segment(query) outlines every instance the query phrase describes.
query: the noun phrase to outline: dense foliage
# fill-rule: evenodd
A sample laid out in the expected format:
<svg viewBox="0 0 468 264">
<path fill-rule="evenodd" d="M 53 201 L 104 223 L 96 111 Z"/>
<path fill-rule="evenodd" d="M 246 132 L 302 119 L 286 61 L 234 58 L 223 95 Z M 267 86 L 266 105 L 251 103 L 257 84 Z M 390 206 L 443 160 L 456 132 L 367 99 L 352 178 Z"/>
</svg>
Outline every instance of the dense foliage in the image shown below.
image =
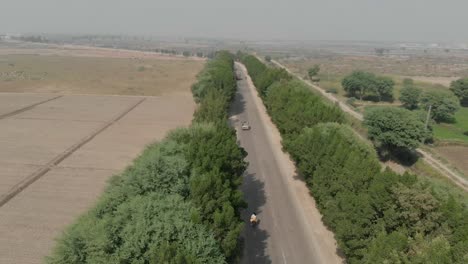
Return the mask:
<svg viewBox="0 0 468 264">
<path fill-rule="evenodd" d="M 325 104 L 318 95 L 313 94 L 301 81 L 293 80 L 295 81 L 285 81 L 277 82 L 269 88 L 264 101 L 267 108 L 273 120 L 277 125 L 281 133 L 286 136 L 299 134 L 304 127 L 310 127 L 321 122 L 344 122 L 344 115 L 337 106 Z"/>
<path fill-rule="evenodd" d="M 252 55 L 240 54 L 237 56 L 240 56 L 242 61 L 249 71 L 249 73 L 261 97 L 264 97 L 268 88 L 274 83 L 281 80 L 290 80 L 293 78 L 283 69 L 266 67 L 262 62 Z"/>
<path fill-rule="evenodd" d="M 342 86 L 349 96 L 356 97 L 361 99 L 366 98 L 374 100 L 375 99 L 379 101 L 390 101 L 393 99 L 393 95 L 394 81 L 390 78 L 382 76 L 377 76 L 372 73 L 361 71 L 354 71 L 349 75 L 345 77 L 342 81 Z"/>
<path fill-rule="evenodd" d="M 240 248 L 239 237 L 243 224 L 240 218 L 240 209 L 246 205 L 238 188 L 241 183 L 241 176 L 246 167 L 244 160 L 246 154 L 237 144 L 234 130 L 228 126 L 226 121 L 228 106 L 236 89 L 234 77 L 232 56 L 226 52 L 220 52 L 207 65 L 193 89 L 194 95 L 200 103 L 191 128 L 174 130 L 164 141 L 149 146 L 135 162 L 121 174 L 112 178 L 105 192 L 94 207 L 69 227 L 60 239 L 51 256 L 47 258 L 47 263 L 210 263 L 235 262 L 239 255 Z"/>
<path fill-rule="evenodd" d="M 178 262 L 171 258 L 170 263 L 204 263 L 208 262 L 223 263 L 224 257 L 213 235 L 204 225 L 195 221 L 200 213 L 193 203 L 186 198 L 190 192 L 188 184 L 190 169 L 183 153 L 183 147 L 172 139 L 167 139 L 162 142 L 148 147 L 142 155 L 135 161 L 134 165 L 125 170 L 122 174 L 114 177 L 94 208 L 84 215 L 66 231 L 59 241 L 52 256 L 48 259 L 48 263 L 159 263 L 154 260 L 170 253 L 170 248 L 177 248 L 177 259 L 188 260 L 184 262 Z"/>
<path fill-rule="evenodd" d="M 294 135 L 300 133 L 302 129 L 307 126 L 312 126 L 320 122 L 340 122 L 344 121 L 344 116 L 337 106 L 325 104 L 319 97 L 311 92 L 308 87 L 298 80 L 292 80 L 292 78 L 284 69 L 268 68 L 252 55 L 244 55 L 240 58 L 246 66 L 260 94 L 263 99 L 269 113 L 276 124 L 283 136 L 290 135 Z M 254 72 L 253 77 L 250 73 Z"/>
<path fill-rule="evenodd" d="M 294 82 L 283 81 L 275 83 L 268 88 L 263 99 L 273 120 L 283 134 L 285 148 L 291 155 L 301 173 L 310 187 L 323 216 L 323 220 L 334 232 L 340 248 L 346 256 L 349 263 L 466 263 L 468 259 L 468 212 L 464 206 L 453 198 L 439 195 L 433 192 L 430 185 L 421 182 L 411 174 L 399 175 L 389 170 L 381 171 L 381 167 L 373 147 L 359 139 L 349 126 L 337 123 L 324 123 L 334 120 L 340 123 L 343 119 L 339 112 L 330 116 L 314 113 L 327 105 L 319 99 L 310 99 L 305 95 L 307 90 L 301 88 Z M 249 58 L 248 71 L 259 72 L 259 68 L 253 68 L 258 62 L 251 63 L 255 58 Z M 301 116 L 301 111 L 307 112 L 309 108 L 314 110 Z M 412 144 L 413 137 L 409 137 L 408 143 Z M 298 97 L 308 98 L 301 101 Z M 296 93 L 301 95 L 295 98 Z M 397 127 L 401 124 L 393 124 Z"/>
<path fill-rule="evenodd" d="M 406 109 L 391 107 L 378 107 L 367 110 L 364 119 L 364 123 L 368 128 L 368 132 L 369 138 L 377 142 L 377 145 L 382 145 L 391 149 L 400 148 L 413 149 L 419 146 L 425 139 L 430 137 L 429 131 L 426 131 L 423 121 L 419 118 L 417 114 Z"/>
<path fill-rule="evenodd" d="M 421 97 L 421 105 L 423 109 L 428 110 L 431 105 L 431 117 L 437 122 L 453 122 L 455 119 L 454 114 L 459 108 L 459 102 L 458 98 L 448 91 L 438 90 L 436 91 L 428 91 L 424 93 Z"/>
<path fill-rule="evenodd" d="M 421 94 L 422 90 L 412 85 L 403 85 L 405 86 L 401 89 L 400 94 L 399 100 L 402 102 L 403 106 L 404 107 L 410 110 L 413 110 L 417 108 L 419 104 Z"/>
<path fill-rule="evenodd" d="M 463 78 L 452 82 L 450 86 L 450 90 L 459 98 L 460 102 L 463 106 L 468 106 L 468 78 Z"/>
<path fill-rule="evenodd" d="M 216 90 L 224 94 L 229 101 L 234 96 L 236 89 L 236 81 L 234 77 L 233 60 L 233 55 L 228 52 L 221 51 L 216 54 L 215 59 L 209 61 L 198 77 L 198 82 L 192 86 L 192 91 L 195 98 L 198 101 L 202 100 L 210 90 Z"/>
<path fill-rule="evenodd" d="M 464 263 L 468 258 L 468 248 L 464 248 L 468 243 L 468 220 L 461 218 L 468 216 L 468 211 L 452 198 L 443 199 L 433 194 L 430 187 L 417 181 L 416 177 L 407 174 L 398 175 L 390 171 L 381 172 L 379 164 L 373 149 L 360 141 L 347 126 L 327 123 L 308 128 L 298 137 L 287 142 L 286 146 L 309 184 L 324 217 L 324 222 L 334 230 L 341 249 L 347 256 L 350 263 Z"/>
</svg>

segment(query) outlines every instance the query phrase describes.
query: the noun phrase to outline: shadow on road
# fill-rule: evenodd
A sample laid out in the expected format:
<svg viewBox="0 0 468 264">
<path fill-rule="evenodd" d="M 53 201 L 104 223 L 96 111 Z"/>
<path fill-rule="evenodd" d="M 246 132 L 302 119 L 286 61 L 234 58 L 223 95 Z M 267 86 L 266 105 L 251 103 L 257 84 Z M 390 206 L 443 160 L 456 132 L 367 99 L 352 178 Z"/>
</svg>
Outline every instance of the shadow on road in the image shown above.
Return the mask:
<svg viewBox="0 0 468 264">
<path fill-rule="evenodd" d="M 242 83 L 241 85 L 242 80 L 237 82 L 238 86 L 238 88 L 236 92 L 235 97 L 231 105 L 230 112 L 230 116 L 235 116 L 245 113 L 245 104 L 246 106 L 245 100 L 242 94 L 239 90 L 242 85 Z"/>
<path fill-rule="evenodd" d="M 260 217 L 262 212 L 260 208 L 265 204 L 266 200 L 264 187 L 264 183 L 255 178 L 255 174 L 246 174 L 243 181 L 242 190 L 248 203 L 248 208 L 242 212 L 242 218 L 245 219 L 246 223 L 243 234 L 243 240 L 244 248 L 241 263 L 273 263 L 266 252 L 267 246 L 266 242 L 269 236 L 266 230 L 263 229 L 261 222 L 255 227 L 250 226 L 249 219 L 252 212 L 256 212 Z"/>
</svg>

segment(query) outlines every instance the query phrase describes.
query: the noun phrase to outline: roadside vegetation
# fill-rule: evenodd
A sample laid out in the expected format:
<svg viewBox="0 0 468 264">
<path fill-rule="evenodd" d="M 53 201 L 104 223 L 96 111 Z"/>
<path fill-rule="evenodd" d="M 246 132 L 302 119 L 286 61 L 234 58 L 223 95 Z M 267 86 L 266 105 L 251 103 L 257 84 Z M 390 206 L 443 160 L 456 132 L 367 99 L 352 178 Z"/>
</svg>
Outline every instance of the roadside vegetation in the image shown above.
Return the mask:
<svg viewBox="0 0 468 264">
<path fill-rule="evenodd" d="M 194 96 L 199 103 L 192 125 L 188 128 L 177 129 L 169 134 L 163 141 L 151 145 L 122 173 L 113 177 L 104 193 L 95 205 L 64 232 L 51 255 L 46 259 L 48 263 L 233 263 L 238 260 L 241 249 L 239 236 L 243 226 L 239 211 L 247 205 L 239 188 L 242 181 L 242 174 L 246 168 L 245 151 L 237 145 L 235 131 L 227 125 L 228 106 L 236 90 L 232 55 L 227 52 L 219 52 L 213 60 L 209 61 L 198 77 L 198 81 L 193 87 Z"/>
<path fill-rule="evenodd" d="M 465 126 L 465 118 L 468 105 L 468 95 L 467 62 L 465 58 L 452 58 L 460 61 L 456 66 L 453 61 L 449 62 L 443 62 L 440 57 L 410 57 L 403 63 L 399 59 L 385 56 L 377 57 L 362 56 L 362 57 L 338 55 L 330 55 L 332 58 L 322 57 L 317 57 L 299 60 L 282 60 L 292 69 L 313 82 L 308 72 L 318 66 L 322 69 L 314 78 L 320 81 L 319 86 L 328 92 L 335 94 L 341 100 L 354 108 L 358 112 L 365 113 L 367 109 L 379 106 L 403 107 L 413 111 L 417 111 L 419 116 L 426 114 L 431 104 L 431 119 L 436 121 L 432 124 L 435 141 L 448 141 L 453 144 L 459 142 L 463 145 L 468 141 L 468 130 Z M 388 79 L 387 86 L 384 81 L 379 85 L 377 79 Z M 465 78 L 455 79 L 448 76 L 465 76 Z M 393 80 L 393 87 L 388 89 L 391 85 L 389 79 Z M 438 65 L 432 68 L 427 65 Z"/>
<path fill-rule="evenodd" d="M 460 200 L 450 194 L 435 191 L 431 184 L 414 175 L 409 174 L 399 175 L 389 170 L 382 171 L 378 157 L 373 146 L 360 139 L 349 126 L 344 114 L 335 106 L 325 103 L 322 98 L 314 94 L 302 83 L 285 74 L 285 77 L 271 76 L 263 85 L 257 88 L 270 115 L 282 134 L 284 146 L 296 163 L 299 172 L 308 184 L 326 223 L 334 232 L 340 248 L 346 256 L 349 263 L 466 263 L 468 259 L 468 211 Z M 385 110 L 371 113 L 367 121 L 372 128 L 370 133 L 375 140 L 392 147 L 415 148 L 427 135 L 422 122 L 409 110 L 400 109 L 381 116 Z M 259 84 L 273 69 L 267 67 L 252 55 L 241 54 L 240 60 L 245 64 L 255 84 Z M 381 126 L 381 122 L 408 115 L 403 123 L 395 122 Z M 388 86 L 390 82 L 383 80 L 378 80 Z M 376 76 L 368 76 L 370 80 L 375 80 Z M 402 135 L 399 130 L 404 130 Z"/>
</svg>

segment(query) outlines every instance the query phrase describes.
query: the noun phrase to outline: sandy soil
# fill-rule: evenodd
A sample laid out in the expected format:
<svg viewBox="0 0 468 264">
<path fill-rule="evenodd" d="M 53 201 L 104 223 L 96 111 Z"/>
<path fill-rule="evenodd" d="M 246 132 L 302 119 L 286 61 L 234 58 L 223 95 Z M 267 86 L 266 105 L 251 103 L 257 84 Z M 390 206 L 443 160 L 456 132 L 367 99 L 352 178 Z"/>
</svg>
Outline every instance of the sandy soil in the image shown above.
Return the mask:
<svg viewBox="0 0 468 264">
<path fill-rule="evenodd" d="M 108 179 L 129 164 L 143 149 L 147 144 L 160 139 L 171 129 L 190 124 L 195 105 L 187 87 L 187 92 L 158 97 L 97 96 L 65 95 L 13 115 L 0 119 L 0 200 L 4 201 L 0 207 L 0 263 L 40 263 L 54 245 L 54 240 L 62 230 L 90 207 L 103 190 Z M 56 95 L 8 94 L 0 94 L 0 102 L 7 101 L 18 102 L 16 110 L 12 103 L 2 112 L 15 111 Z"/>
</svg>

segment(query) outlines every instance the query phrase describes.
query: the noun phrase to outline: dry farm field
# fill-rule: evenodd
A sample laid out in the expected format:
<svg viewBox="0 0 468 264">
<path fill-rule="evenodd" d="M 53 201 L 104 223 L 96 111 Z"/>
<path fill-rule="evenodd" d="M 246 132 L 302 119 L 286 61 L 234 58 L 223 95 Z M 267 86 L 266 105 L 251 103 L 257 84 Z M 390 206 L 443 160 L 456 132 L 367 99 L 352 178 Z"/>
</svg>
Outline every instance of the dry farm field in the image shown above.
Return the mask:
<svg viewBox="0 0 468 264">
<path fill-rule="evenodd" d="M 129 51 L 115 52 L 95 50 L 90 50 L 85 53 L 80 53 L 80 51 L 68 50 L 57 53 L 51 53 L 56 49 L 33 50 L 25 49 L 4 49 L 0 48 L 0 92 L 23 92 L 46 93 L 132 95 L 144 95 L 153 96 L 176 92 L 183 92 L 188 90 L 197 73 L 203 68 L 204 60 L 188 59 L 166 56 L 147 56 L 141 52 L 133 54 Z"/>
<path fill-rule="evenodd" d="M 140 60 L 116 58 L 82 58 L 66 56 L 9 55 L 1 57 L 1 73 L 10 67 L 25 73 L 12 80 L 0 80 L 0 123 L 0 263 L 41 263 L 53 246 L 55 238 L 82 213 L 91 207 L 104 188 L 108 179 L 114 174 L 124 169 L 149 143 L 162 139 L 169 130 L 190 124 L 195 106 L 189 87 L 195 80 L 196 73 L 203 65 L 203 61 L 183 60 Z M 126 96 L 125 94 L 140 94 L 137 96 Z M 103 94 L 124 94 L 119 96 Z M 81 95 L 90 93 L 96 95 Z M 12 93 L 22 91 L 26 93 Z"/>
</svg>

